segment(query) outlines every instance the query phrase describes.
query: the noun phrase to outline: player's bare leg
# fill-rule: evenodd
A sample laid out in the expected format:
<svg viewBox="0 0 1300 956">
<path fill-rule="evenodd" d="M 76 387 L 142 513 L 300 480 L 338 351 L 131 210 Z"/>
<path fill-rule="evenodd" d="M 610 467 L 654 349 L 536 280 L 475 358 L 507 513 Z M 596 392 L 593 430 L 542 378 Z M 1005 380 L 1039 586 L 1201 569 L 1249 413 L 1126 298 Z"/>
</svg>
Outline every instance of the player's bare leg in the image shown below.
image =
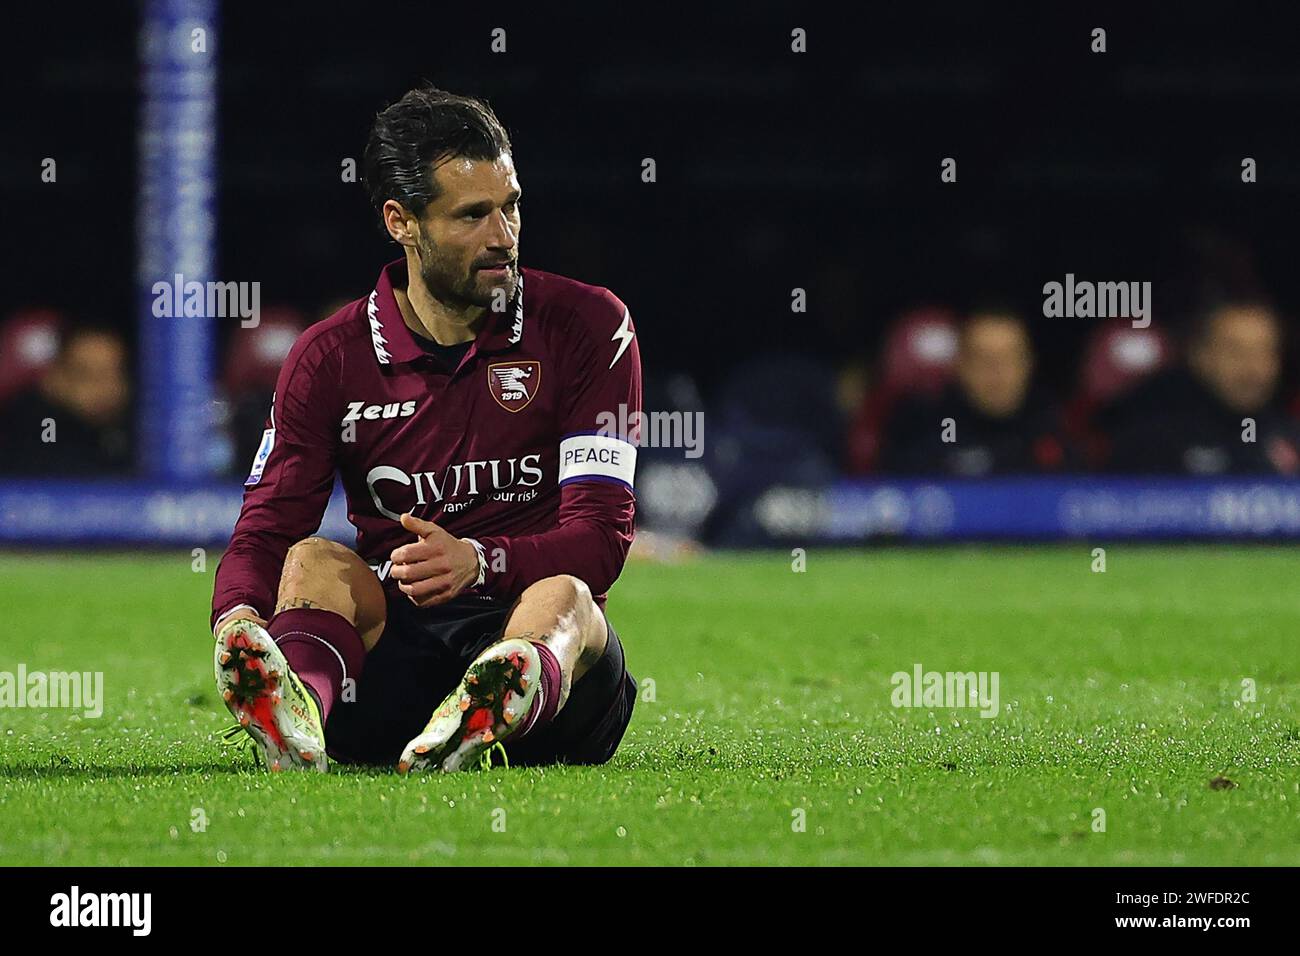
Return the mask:
<svg viewBox="0 0 1300 956">
<path fill-rule="evenodd" d="M 357 679 L 366 653 L 378 640 L 385 625 L 386 609 L 382 586 L 364 561 L 347 547 L 313 536 L 292 546 L 286 556 L 274 616 L 266 625 L 252 613 L 235 612 L 218 630 L 215 658 L 216 679 L 228 708 L 262 750 L 268 769 L 327 769 L 323 726 L 348 681 Z"/>
<path fill-rule="evenodd" d="M 277 597 L 276 614 L 291 609 L 321 609 L 340 615 L 356 628 L 367 650 L 372 649 L 381 636 L 386 618 L 386 603 L 383 589 L 376 575 L 359 555 L 342 544 L 319 537 L 309 537 L 292 546 L 286 556 Z"/>
<path fill-rule="evenodd" d="M 535 583 L 524 591 L 507 621 L 502 640 L 518 639 L 544 644 L 554 655 L 559 666 L 562 684 L 557 710 L 567 701 L 571 688 L 604 653 L 608 635 L 605 617 L 594 602 L 587 585 L 578 578 L 568 575 L 558 575 Z"/>
<path fill-rule="evenodd" d="M 544 727 L 565 704 L 574 685 L 604 653 L 608 637 L 607 623 L 585 583 L 571 575 L 557 575 L 535 583 L 522 593 L 508 619 L 500 641 L 487 649 L 470 665 L 462 682 L 438 707 L 423 732 L 407 744 L 398 766 L 399 772 L 428 769 L 452 771 L 473 767 L 488 749 L 507 738 L 519 739 Z"/>
</svg>

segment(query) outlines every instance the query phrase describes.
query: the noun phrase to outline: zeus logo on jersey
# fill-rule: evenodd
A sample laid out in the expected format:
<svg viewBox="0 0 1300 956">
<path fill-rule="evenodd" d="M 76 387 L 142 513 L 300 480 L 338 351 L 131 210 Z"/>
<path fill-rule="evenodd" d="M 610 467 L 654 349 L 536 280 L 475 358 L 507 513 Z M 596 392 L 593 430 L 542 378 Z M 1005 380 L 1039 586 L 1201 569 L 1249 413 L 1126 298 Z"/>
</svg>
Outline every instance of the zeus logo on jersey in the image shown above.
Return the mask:
<svg viewBox="0 0 1300 956">
<path fill-rule="evenodd" d="M 353 422 L 364 419 L 369 420 L 388 419 L 409 417 L 414 414 L 417 404 L 417 400 L 409 400 L 401 403 L 374 404 L 368 405 L 363 402 L 349 402 L 348 411 L 341 423 Z"/>
</svg>

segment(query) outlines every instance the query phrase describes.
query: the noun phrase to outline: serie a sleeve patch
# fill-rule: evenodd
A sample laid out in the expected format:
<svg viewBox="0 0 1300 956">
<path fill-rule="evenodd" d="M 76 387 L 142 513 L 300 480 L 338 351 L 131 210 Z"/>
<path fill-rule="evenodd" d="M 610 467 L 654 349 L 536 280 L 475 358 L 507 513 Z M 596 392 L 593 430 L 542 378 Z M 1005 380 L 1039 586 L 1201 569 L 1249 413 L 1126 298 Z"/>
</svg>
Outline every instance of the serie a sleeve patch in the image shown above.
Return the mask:
<svg viewBox="0 0 1300 956">
<path fill-rule="evenodd" d="M 244 484 L 246 486 L 252 486 L 258 484 L 262 477 L 265 466 L 273 448 L 275 439 L 275 428 L 265 429 L 262 440 L 254 459 L 250 473 Z"/>
<path fill-rule="evenodd" d="M 559 484 L 575 480 L 592 479 L 617 481 L 633 488 L 637 450 L 636 446 L 622 439 L 609 436 L 591 434 L 570 436 L 561 440 L 559 456 Z"/>
</svg>

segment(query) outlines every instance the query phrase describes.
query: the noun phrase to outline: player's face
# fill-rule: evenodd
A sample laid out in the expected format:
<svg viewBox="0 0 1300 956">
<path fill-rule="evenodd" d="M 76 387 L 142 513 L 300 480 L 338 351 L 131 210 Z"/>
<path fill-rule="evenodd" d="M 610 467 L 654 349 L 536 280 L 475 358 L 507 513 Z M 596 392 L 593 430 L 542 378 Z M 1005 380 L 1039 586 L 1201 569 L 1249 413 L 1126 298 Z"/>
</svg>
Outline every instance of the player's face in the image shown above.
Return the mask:
<svg viewBox="0 0 1300 956">
<path fill-rule="evenodd" d="M 435 181 L 440 190 L 438 198 L 428 206 L 420 224 L 419 249 L 422 279 L 429 290 L 436 298 L 491 308 L 499 303 L 502 307 L 513 297 L 518 283 L 518 243 L 521 226 L 520 209 L 521 193 L 510 154 L 503 154 L 493 160 L 452 159 L 434 168 Z"/>
<path fill-rule="evenodd" d="M 964 332 L 956 370 L 958 379 L 967 398 L 976 408 L 993 417 L 1005 417 L 1016 413 L 1023 403 L 1028 388 L 1032 366 L 1031 350 L 1023 328 L 1015 320 L 995 315 L 973 319 Z"/>
<path fill-rule="evenodd" d="M 79 336 L 57 364 L 51 368 L 48 384 L 63 404 L 75 411 L 81 418 L 99 425 L 117 421 L 126 409 L 130 392 L 126 371 L 126 356 L 123 346 L 112 337 L 96 334 Z"/>
<path fill-rule="evenodd" d="M 1255 411 L 1267 404 L 1275 389 L 1281 369 L 1281 347 L 1276 320 L 1271 313 L 1258 309 L 1237 308 L 1225 310 L 1215 318 L 1208 336 L 1193 355 L 1193 362 L 1202 377 L 1230 408 L 1243 412 Z"/>
</svg>

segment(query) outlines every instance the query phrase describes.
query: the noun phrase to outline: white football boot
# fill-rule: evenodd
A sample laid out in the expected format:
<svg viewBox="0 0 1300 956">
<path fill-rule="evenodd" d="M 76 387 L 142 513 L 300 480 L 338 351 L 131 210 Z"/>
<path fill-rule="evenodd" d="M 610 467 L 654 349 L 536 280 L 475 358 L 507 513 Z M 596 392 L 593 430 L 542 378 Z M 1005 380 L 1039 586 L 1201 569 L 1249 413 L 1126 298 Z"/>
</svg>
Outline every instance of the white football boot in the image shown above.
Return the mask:
<svg viewBox="0 0 1300 956">
<path fill-rule="evenodd" d="M 214 669 L 217 686 L 229 710 L 261 751 L 268 770 L 309 769 L 324 772 L 328 769 L 322 718 L 316 701 L 291 669 L 281 650 L 263 626 L 247 619 L 238 619 L 223 625 L 216 638 Z"/>
<path fill-rule="evenodd" d="M 508 639 L 489 647 L 472 662 L 460 684 L 437 708 L 423 731 L 408 743 L 398 764 L 399 773 L 431 769 L 450 772 L 479 766 L 487 752 L 520 729 L 534 705 L 540 707 L 541 659 L 536 648 L 528 640 Z"/>
</svg>

